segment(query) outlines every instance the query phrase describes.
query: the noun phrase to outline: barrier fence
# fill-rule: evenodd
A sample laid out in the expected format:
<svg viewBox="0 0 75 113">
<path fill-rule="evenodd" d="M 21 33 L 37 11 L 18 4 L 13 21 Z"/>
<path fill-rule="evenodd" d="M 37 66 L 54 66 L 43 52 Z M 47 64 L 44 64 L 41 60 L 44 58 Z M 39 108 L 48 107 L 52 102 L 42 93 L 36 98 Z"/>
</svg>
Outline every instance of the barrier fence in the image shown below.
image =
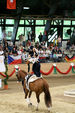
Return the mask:
<svg viewBox="0 0 75 113">
<path fill-rule="evenodd" d="M 62 72 L 56 65 L 57 64 L 53 64 L 53 65 L 48 72 L 43 72 L 41 69 L 40 72 L 44 75 L 48 75 L 52 73 L 53 70 L 55 75 L 56 74 L 57 74 L 58 71 L 60 74 L 68 74 L 71 70 L 73 74 L 74 72 L 75 74 L 75 66 L 72 62 L 71 64 L 67 71 L 66 72 Z M 8 77 L 10 77 L 15 73 L 15 69 L 14 69 L 11 74 L 8 75 Z M 7 76 L 1 72 L 0 71 L 0 76 L 1 74 L 4 78 L 5 77 Z M 33 72 L 30 73 L 33 74 Z"/>
</svg>

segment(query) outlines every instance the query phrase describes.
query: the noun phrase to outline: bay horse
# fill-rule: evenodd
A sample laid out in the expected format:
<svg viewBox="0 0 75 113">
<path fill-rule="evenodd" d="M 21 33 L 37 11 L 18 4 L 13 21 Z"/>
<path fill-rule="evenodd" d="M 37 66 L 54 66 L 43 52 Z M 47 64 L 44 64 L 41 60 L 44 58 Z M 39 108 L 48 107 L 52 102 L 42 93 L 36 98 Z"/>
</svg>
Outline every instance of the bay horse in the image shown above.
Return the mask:
<svg viewBox="0 0 75 113">
<path fill-rule="evenodd" d="M 16 74 L 18 81 L 22 81 L 23 89 L 25 93 L 25 98 L 28 103 L 28 105 L 29 105 L 33 104 L 30 102 L 30 99 L 32 92 L 35 92 L 37 100 L 37 103 L 36 110 L 38 110 L 38 105 L 40 101 L 39 97 L 42 92 L 44 92 L 45 95 L 44 96 L 45 103 L 48 109 L 49 112 L 52 105 L 52 101 L 51 96 L 49 90 L 49 86 L 47 82 L 43 77 L 38 79 L 33 82 L 29 83 L 29 89 L 30 89 L 29 91 L 26 87 L 26 82 L 25 77 L 27 76 L 27 72 L 23 71 L 24 70 L 19 70 L 19 68 L 16 68 Z"/>
</svg>

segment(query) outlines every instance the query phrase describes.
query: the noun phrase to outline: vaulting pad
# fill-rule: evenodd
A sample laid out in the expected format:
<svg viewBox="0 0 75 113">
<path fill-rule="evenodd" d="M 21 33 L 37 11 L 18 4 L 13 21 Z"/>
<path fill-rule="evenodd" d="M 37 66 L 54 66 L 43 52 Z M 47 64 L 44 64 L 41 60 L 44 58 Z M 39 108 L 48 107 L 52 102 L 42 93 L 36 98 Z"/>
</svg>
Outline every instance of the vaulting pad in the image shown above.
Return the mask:
<svg viewBox="0 0 75 113">
<path fill-rule="evenodd" d="M 42 78 L 42 75 L 40 77 L 37 77 L 35 74 L 31 75 L 32 76 L 28 75 L 25 77 L 25 80 L 26 80 L 26 86 L 29 91 L 29 83 L 33 82 L 39 79 Z M 30 76 L 29 79 L 28 79 L 28 76 Z M 28 80 L 27 80 L 28 79 Z"/>
</svg>

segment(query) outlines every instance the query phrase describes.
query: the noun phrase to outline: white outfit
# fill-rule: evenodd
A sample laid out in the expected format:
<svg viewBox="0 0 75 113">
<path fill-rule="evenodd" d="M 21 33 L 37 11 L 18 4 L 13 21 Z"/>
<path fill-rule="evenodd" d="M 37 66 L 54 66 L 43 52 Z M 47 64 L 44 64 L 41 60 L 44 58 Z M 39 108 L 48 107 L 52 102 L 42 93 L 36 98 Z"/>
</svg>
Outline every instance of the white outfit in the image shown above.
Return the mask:
<svg viewBox="0 0 75 113">
<path fill-rule="evenodd" d="M 34 64 L 34 63 L 38 61 L 39 58 L 38 57 L 36 58 L 31 58 L 27 61 L 29 61 Z"/>
<path fill-rule="evenodd" d="M 25 60 L 29 59 L 28 58 L 28 54 L 27 53 L 23 53 L 22 55 L 22 59 Z"/>
<path fill-rule="evenodd" d="M 0 57 L 0 72 L 5 72 L 6 70 L 4 62 L 4 56 L 2 54 Z"/>
</svg>

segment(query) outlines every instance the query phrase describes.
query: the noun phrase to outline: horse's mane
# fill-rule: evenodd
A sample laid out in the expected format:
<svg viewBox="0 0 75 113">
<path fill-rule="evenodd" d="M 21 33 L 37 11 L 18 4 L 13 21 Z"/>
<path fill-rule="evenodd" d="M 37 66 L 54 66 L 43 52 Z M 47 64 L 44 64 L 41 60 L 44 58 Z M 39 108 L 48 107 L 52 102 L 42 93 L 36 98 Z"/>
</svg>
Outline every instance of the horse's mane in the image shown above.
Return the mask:
<svg viewBox="0 0 75 113">
<path fill-rule="evenodd" d="M 23 70 L 21 70 L 23 73 L 27 75 L 27 72 Z"/>
</svg>

